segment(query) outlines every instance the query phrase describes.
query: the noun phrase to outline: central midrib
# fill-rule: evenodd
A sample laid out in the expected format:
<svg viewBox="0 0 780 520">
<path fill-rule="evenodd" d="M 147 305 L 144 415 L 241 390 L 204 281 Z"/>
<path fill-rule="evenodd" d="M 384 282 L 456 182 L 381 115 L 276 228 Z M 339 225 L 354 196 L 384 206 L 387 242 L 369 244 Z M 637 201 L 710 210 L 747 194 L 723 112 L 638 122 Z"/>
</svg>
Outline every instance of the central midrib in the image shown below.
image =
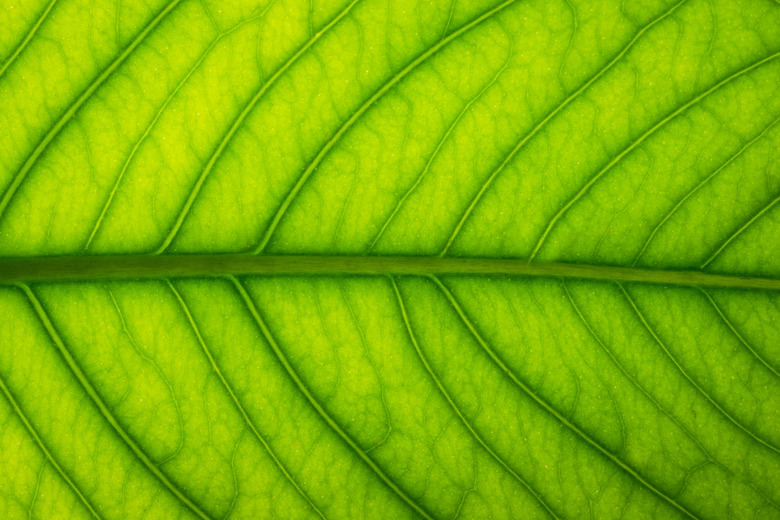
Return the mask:
<svg viewBox="0 0 780 520">
<path fill-rule="evenodd" d="M 215 277 L 230 275 L 491 275 L 538 277 L 551 277 L 675 285 L 780 290 L 780 279 L 760 277 L 748 277 L 691 270 L 667 270 L 567 263 L 530 263 L 522 259 L 417 257 L 405 256 L 288 256 L 279 255 L 213 254 L 209 255 L 148 255 L 0 258 L 0 284 L 24 282 L 152 278 Z"/>
</svg>

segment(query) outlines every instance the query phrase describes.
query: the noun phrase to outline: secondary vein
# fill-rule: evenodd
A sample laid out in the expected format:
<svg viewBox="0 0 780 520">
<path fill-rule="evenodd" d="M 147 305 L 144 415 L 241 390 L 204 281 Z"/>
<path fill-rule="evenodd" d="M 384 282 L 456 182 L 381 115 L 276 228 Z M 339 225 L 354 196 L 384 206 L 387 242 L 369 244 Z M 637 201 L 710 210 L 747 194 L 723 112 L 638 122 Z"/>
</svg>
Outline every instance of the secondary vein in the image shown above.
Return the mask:
<svg viewBox="0 0 780 520">
<path fill-rule="evenodd" d="M 154 464 L 140 446 L 130 436 L 105 403 L 64 343 L 38 298 L 30 288 L 23 284 L 17 285 L 24 293 L 63 359 L 94 405 L 120 438 L 137 458 L 160 482 L 166 489 L 197 517 L 203 520 L 213 520 L 197 505 Z"/>
</svg>

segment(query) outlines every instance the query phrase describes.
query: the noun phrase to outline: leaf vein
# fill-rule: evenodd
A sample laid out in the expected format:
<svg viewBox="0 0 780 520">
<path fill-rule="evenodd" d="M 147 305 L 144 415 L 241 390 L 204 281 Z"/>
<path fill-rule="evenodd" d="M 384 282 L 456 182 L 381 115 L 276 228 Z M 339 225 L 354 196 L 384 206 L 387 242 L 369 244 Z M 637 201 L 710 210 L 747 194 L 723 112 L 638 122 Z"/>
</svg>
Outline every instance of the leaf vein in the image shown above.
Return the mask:
<svg viewBox="0 0 780 520">
<path fill-rule="evenodd" d="M 780 201 L 780 196 L 777 196 L 756 213 L 749 219 L 740 228 L 735 231 L 725 240 L 715 250 L 700 267 L 700 269 L 704 269 L 718 257 L 736 238 L 757 221 L 766 213 Z"/>
<path fill-rule="evenodd" d="M 774 53 L 734 72 L 705 91 L 699 94 L 663 118 L 644 133 L 633 141 L 612 159 L 597 173 L 586 182 L 575 195 L 562 206 L 549 221 L 533 250 L 529 258 L 529 262 L 534 260 L 552 230 L 561 217 L 602 177 L 615 165 L 664 125 L 678 116 L 728 83 L 769 62 L 780 56 L 780 53 Z"/>
<path fill-rule="evenodd" d="M 430 514 L 426 511 L 413 499 L 404 492 L 374 461 L 338 424 L 322 406 L 296 372 L 272 335 L 265 321 L 262 317 L 254 302 L 242 284 L 233 276 L 227 277 L 232 283 L 252 316 L 258 328 L 278 360 L 290 378 L 309 403 L 324 421 L 358 456 L 382 481 L 419 515 L 427 520 L 433 520 Z"/>
<path fill-rule="evenodd" d="M 721 319 L 727 326 L 736 338 L 752 353 L 755 358 L 777 377 L 780 378 L 780 373 L 752 347 L 742 335 L 738 331 L 731 320 L 726 315 L 712 297 L 710 293 L 704 289 L 699 287 L 698 289 L 702 292 Z"/>
<path fill-rule="evenodd" d="M 780 449 L 779 449 L 752 432 L 733 417 L 703 388 L 692 378 L 672 354 L 654 330 L 638 307 L 636 303 L 622 284 L 617 283 L 627 301 L 644 327 L 678 370 L 691 385 L 704 397 L 727 419 L 750 437 L 757 443 L 780 455 Z"/>
<path fill-rule="evenodd" d="M 444 145 L 462 118 L 469 110 L 473 104 L 479 100 L 490 87 L 494 84 L 507 68 L 514 53 L 514 41 L 510 39 L 511 45 L 509 54 L 503 65 L 488 83 L 473 97 L 465 104 L 463 108 L 449 126 L 443 136 L 439 141 L 433 152 L 429 157 L 423 169 L 414 182 L 398 202 L 392 212 L 382 225 L 379 232 L 375 237 L 367 250 L 370 252 L 381 238 L 389 225 L 409 197 L 416 189 L 426 175 Z"/>
<path fill-rule="evenodd" d="M 389 79 L 346 120 L 318 152 L 310 164 L 298 178 L 276 210 L 269 225 L 258 244 L 252 252 L 256 254 L 262 253 L 271 239 L 287 210 L 303 186 L 317 168 L 320 163 L 360 117 L 378 100 L 404 78 L 421 64 L 451 42 L 518 1 L 519 0 L 507 0 L 479 16 L 439 41 L 412 61 L 403 69 Z"/>
<path fill-rule="evenodd" d="M 779 117 L 757 135 L 744 144 L 741 148 L 720 165 L 717 169 L 684 195 L 666 214 L 659 222 L 652 231 L 641 248 L 631 265 L 636 265 L 651 243 L 658 232 L 664 225 L 687 200 L 699 190 L 713 179 L 769 132 L 780 121 Z"/>
<path fill-rule="evenodd" d="M 224 135 L 197 179 L 175 221 L 161 244 L 152 254 L 161 254 L 167 249 L 179 231 L 191 209 L 203 185 L 231 140 L 256 105 L 264 95 L 289 68 L 316 43 L 319 39 L 348 14 L 351 10 L 360 0 L 353 0 L 350 4 L 328 23 L 323 29 L 313 36 L 292 56 L 266 81 L 245 106 Z"/>
<path fill-rule="evenodd" d="M 179 402 L 176 397 L 173 387 L 156 362 L 139 348 L 135 340 L 129 331 L 124 316 L 114 295 L 110 288 L 107 288 L 108 293 L 114 307 L 118 316 L 124 333 L 132 346 L 141 358 L 151 365 L 157 375 L 163 382 L 167 388 L 176 411 L 180 437 L 178 445 L 174 451 L 169 455 L 156 462 L 161 465 L 168 461 L 173 459 L 181 450 L 184 444 L 184 434 L 185 430 Z"/>
<path fill-rule="evenodd" d="M 683 286 L 699 286 L 780 291 L 780 279 L 765 277 L 753 277 L 697 271 L 627 268 L 617 266 L 567 263 L 529 263 L 521 259 L 466 257 L 454 258 L 386 256 L 319 256 L 224 254 L 204 254 L 151 256 L 145 255 L 59 257 L 32 257 L 0 258 L 0 284 L 62 280 L 99 280 L 136 278 L 195 277 L 211 278 L 229 275 L 326 275 L 432 274 L 497 275 L 520 277 L 550 277 Z"/>
<path fill-rule="evenodd" d="M 608 63 L 573 92 L 537 123 L 531 131 L 521 138 L 512 150 L 505 156 L 496 169 L 493 170 L 469 204 L 452 232 L 439 256 L 445 256 L 463 227 L 487 190 L 493 182 L 508 165 L 525 144 L 531 139 L 550 121 L 567 106 L 577 98 L 608 71 L 630 50 L 643 34 L 675 12 L 686 0 L 681 0 L 667 11 L 641 28 L 621 51 Z"/>
<path fill-rule="evenodd" d="M 0 77 L 2 77 L 6 71 L 24 50 L 48 16 L 57 1 L 58 0 L 51 0 L 49 4 L 44 9 L 21 42 L 10 56 L 0 68 Z"/>
<path fill-rule="evenodd" d="M 155 465 L 141 448 L 130 436 L 121 425 L 92 385 L 64 343 L 38 298 L 26 284 L 18 284 L 28 299 L 39 319 L 66 363 L 90 399 L 105 419 L 143 465 L 178 499 L 197 516 L 204 520 L 212 520 L 169 479 L 160 468 Z"/>
<path fill-rule="evenodd" d="M 205 59 L 222 38 L 232 33 L 247 24 L 260 18 L 265 14 L 266 10 L 264 10 L 258 15 L 250 18 L 238 24 L 229 30 L 218 34 L 218 35 L 203 52 L 179 83 L 168 96 L 133 147 L 130 153 L 124 162 L 119 174 L 98 218 L 86 243 L 83 250 L 87 251 L 98 231 L 120 185 L 125 173 L 141 146 L 157 123 L 162 114 L 179 91 L 192 75 L 200 66 Z M 204 8 L 211 18 L 210 12 L 204 2 Z"/>
<path fill-rule="evenodd" d="M 696 520 L 698 517 L 684 506 L 648 481 L 628 464 L 622 460 L 591 437 L 572 422 L 567 419 L 558 411 L 518 378 L 515 374 L 482 337 L 450 292 L 443 284 L 439 283 L 440 287 L 462 321 L 476 341 L 490 358 L 512 382 L 545 411 L 587 444 L 594 448 L 642 485 L 686 516 Z"/>
<path fill-rule="evenodd" d="M 701 451 L 709 462 L 713 464 L 731 476 L 736 476 L 732 470 L 728 468 L 715 458 L 696 436 L 677 419 L 670 411 L 666 410 L 638 380 L 630 374 L 596 333 L 575 301 L 566 283 L 561 281 L 566 298 L 591 336 L 628 381 L 644 395 L 658 410 L 675 424 Z M 756 487 L 753 483 L 742 477 L 737 477 L 752 489 L 761 495 L 772 507 L 780 512 L 780 506 L 762 490 Z"/>
<path fill-rule="evenodd" d="M 16 174 L 0 200 L 0 219 L 2 217 L 21 184 L 38 160 L 54 139 L 81 107 L 127 58 L 182 0 L 173 0 L 168 6 L 161 10 L 125 49 L 82 93 L 65 111 L 58 121 L 50 128 Z"/>
<path fill-rule="evenodd" d="M 6 384 L 0 376 L 0 388 L 14 411 L 49 463 L 51 463 L 57 472 L 88 510 L 92 516 L 99 520 L 102 518 L 88 500 L 75 483 L 55 459 L 22 409 Z"/>
<path fill-rule="evenodd" d="M 390 276 L 389 278 L 410 340 L 424 368 L 452 409 L 473 437 L 488 454 L 527 491 L 532 495 L 536 502 L 543 507 L 548 515 L 556 519 L 560 518 L 550 507 L 536 490 L 511 467 L 508 462 L 495 452 L 479 434 L 454 401 L 434 371 L 423 353 L 413 332 L 408 314 L 405 307 L 401 293 L 394 278 Z"/>
<path fill-rule="evenodd" d="M 246 424 L 265 449 L 276 465 L 301 496 L 308 504 L 321 518 L 325 519 L 325 516 L 308 495 L 299 485 L 272 449 L 266 440 L 260 433 L 256 426 L 249 416 L 246 410 L 223 374 L 210 350 L 206 344 L 185 301 L 179 292 L 171 282 L 172 281 L 166 279 L 166 283 L 175 297 L 187 319 L 197 339 L 197 340 L 215 373 L 216 373 L 235 406 L 242 416 Z"/>
</svg>

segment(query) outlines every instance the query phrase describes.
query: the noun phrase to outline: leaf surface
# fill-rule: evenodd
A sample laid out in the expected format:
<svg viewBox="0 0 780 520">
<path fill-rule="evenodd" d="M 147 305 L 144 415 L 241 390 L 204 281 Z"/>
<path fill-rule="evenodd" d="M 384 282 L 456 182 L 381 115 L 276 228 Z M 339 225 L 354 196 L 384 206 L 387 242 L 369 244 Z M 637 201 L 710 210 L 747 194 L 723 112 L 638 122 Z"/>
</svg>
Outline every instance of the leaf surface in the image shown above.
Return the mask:
<svg viewBox="0 0 780 520">
<path fill-rule="evenodd" d="M 597 1 L 487 0 L 189 0 L 86 3 L 80 0 L 41 0 L 0 7 L 0 518 L 322 518 L 556 518 L 780 519 L 780 7 L 770 0 Z"/>
</svg>

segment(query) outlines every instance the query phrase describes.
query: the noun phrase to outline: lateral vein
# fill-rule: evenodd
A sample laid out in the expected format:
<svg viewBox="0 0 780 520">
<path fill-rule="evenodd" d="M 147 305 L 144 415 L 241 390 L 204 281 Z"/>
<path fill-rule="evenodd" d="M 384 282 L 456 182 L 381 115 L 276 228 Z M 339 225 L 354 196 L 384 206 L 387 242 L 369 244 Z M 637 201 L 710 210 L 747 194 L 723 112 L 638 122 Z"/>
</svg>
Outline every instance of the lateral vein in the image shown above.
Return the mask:
<svg viewBox="0 0 780 520">
<path fill-rule="evenodd" d="M 44 455 L 46 460 L 52 465 L 60 476 L 78 497 L 94 518 L 101 520 L 101 516 L 97 512 L 79 488 L 72 479 L 57 462 L 20 406 L 2 378 L 0 378 L 0 390 L 4 395 L 19 419 Z"/>
<path fill-rule="evenodd" d="M 400 71 L 390 78 L 369 98 L 357 109 L 352 114 L 320 149 L 312 161 L 297 179 L 275 211 L 268 226 L 258 244 L 252 251 L 256 254 L 263 253 L 281 222 L 282 219 L 304 185 L 317 169 L 323 160 L 353 125 L 370 108 L 382 97 L 422 64 L 452 42 L 515 3 L 519 0 L 507 0 L 497 6 L 485 12 L 439 41 L 408 64 Z"/>
<path fill-rule="evenodd" d="M 212 153 L 208 161 L 200 173 L 187 198 L 162 243 L 152 254 L 160 254 L 164 253 L 175 238 L 189 213 L 204 184 L 227 147 L 259 101 L 263 98 L 266 92 L 275 85 L 278 79 L 285 75 L 288 69 L 296 63 L 320 38 L 345 17 L 360 0 L 354 0 L 315 35 L 310 38 L 297 52 L 282 64 L 268 81 L 261 85 L 259 89 L 244 107 L 239 115 L 232 121 L 231 125 L 223 135 L 219 143 Z"/>
<path fill-rule="evenodd" d="M 233 276 L 228 278 L 233 284 L 247 308 L 253 317 L 264 338 L 283 367 L 296 386 L 310 404 L 325 422 L 355 453 L 377 476 L 381 481 L 421 517 L 427 520 L 433 520 L 430 514 L 419 504 L 402 490 L 352 438 L 339 425 L 322 406 L 309 389 L 292 366 L 274 338 L 251 297 L 241 283 Z"/>
<path fill-rule="evenodd" d="M 0 218 L 1 218 L 24 180 L 51 143 L 59 133 L 98 89 L 119 67 L 160 23 L 171 13 L 182 0 L 173 0 L 169 5 L 159 12 L 139 34 L 107 68 L 98 76 L 94 80 L 66 110 L 56 123 L 49 129 L 13 178 L 0 199 Z"/>
<path fill-rule="evenodd" d="M 449 291 L 443 291 L 455 309 L 461 320 L 472 336 L 496 366 L 524 393 L 529 397 L 541 408 L 577 437 L 611 461 L 640 484 L 689 518 L 697 520 L 700 518 L 674 498 L 647 480 L 631 466 L 609 450 L 574 423 L 570 421 L 544 399 L 526 385 L 491 347 L 478 331 Z"/>
<path fill-rule="evenodd" d="M 549 516 L 557 520 L 561 519 L 545 501 L 543 497 L 519 474 L 510 466 L 508 462 L 492 449 L 476 430 L 469 420 L 460 409 L 435 372 L 424 354 L 412 329 L 411 323 L 399 288 L 394 278 L 390 277 L 390 281 L 410 340 L 424 368 L 450 406 L 453 411 L 460 419 L 462 423 L 482 448 L 510 475 L 525 489 L 546 512 Z"/>
<path fill-rule="evenodd" d="M 90 399 L 105 419 L 138 459 L 160 482 L 168 490 L 187 508 L 198 517 L 204 520 L 213 520 L 187 497 L 183 493 L 149 458 L 137 443 L 131 438 L 110 410 L 86 376 L 64 343 L 38 298 L 26 284 L 18 284 L 19 288 L 24 292 L 39 319 L 66 363 Z"/>
<path fill-rule="evenodd" d="M 590 335 L 600 347 L 628 381 L 648 399 L 657 409 L 661 413 L 671 421 L 700 449 L 706 460 L 702 463 L 690 469 L 690 473 L 703 464 L 711 463 L 729 475 L 738 479 L 762 496 L 768 505 L 780 512 L 780 506 L 761 489 L 752 482 L 740 475 L 736 475 L 734 471 L 715 458 L 699 439 L 674 415 L 661 404 L 644 386 L 640 384 L 638 379 L 629 372 L 600 338 L 575 301 L 574 297 L 566 284 L 562 282 L 562 288 L 567 300 Z M 701 290 L 708 296 L 705 290 Z"/>
<path fill-rule="evenodd" d="M 43 23 L 47 18 L 57 0 L 51 0 L 49 4 L 43 10 L 38 18 L 31 27 L 26 35 L 19 44 L 15 50 L 5 62 L 0 67 L 0 77 L 2 77 L 6 71 L 24 50 L 33 38 Z"/>
<path fill-rule="evenodd" d="M 324 520 L 326 517 L 309 496 L 299 485 L 260 432 L 252 420 L 230 384 L 223 374 L 199 330 L 188 306 L 179 292 L 170 280 L 165 280 L 187 318 L 192 330 L 196 337 L 198 342 L 216 374 L 249 428 L 279 469 L 293 486 L 298 493 L 307 503 L 316 514 Z"/>
<path fill-rule="evenodd" d="M 673 354 L 655 331 L 639 308 L 637 304 L 626 289 L 620 283 L 618 285 L 625 298 L 630 305 L 637 317 L 654 341 L 663 351 L 667 357 L 690 384 L 727 419 L 751 438 L 757 443 L 780 455 L 780 449 L 760 436 L 754 433 L 733 416 L 705 389 L 688 373 Z"/>
</svg>

